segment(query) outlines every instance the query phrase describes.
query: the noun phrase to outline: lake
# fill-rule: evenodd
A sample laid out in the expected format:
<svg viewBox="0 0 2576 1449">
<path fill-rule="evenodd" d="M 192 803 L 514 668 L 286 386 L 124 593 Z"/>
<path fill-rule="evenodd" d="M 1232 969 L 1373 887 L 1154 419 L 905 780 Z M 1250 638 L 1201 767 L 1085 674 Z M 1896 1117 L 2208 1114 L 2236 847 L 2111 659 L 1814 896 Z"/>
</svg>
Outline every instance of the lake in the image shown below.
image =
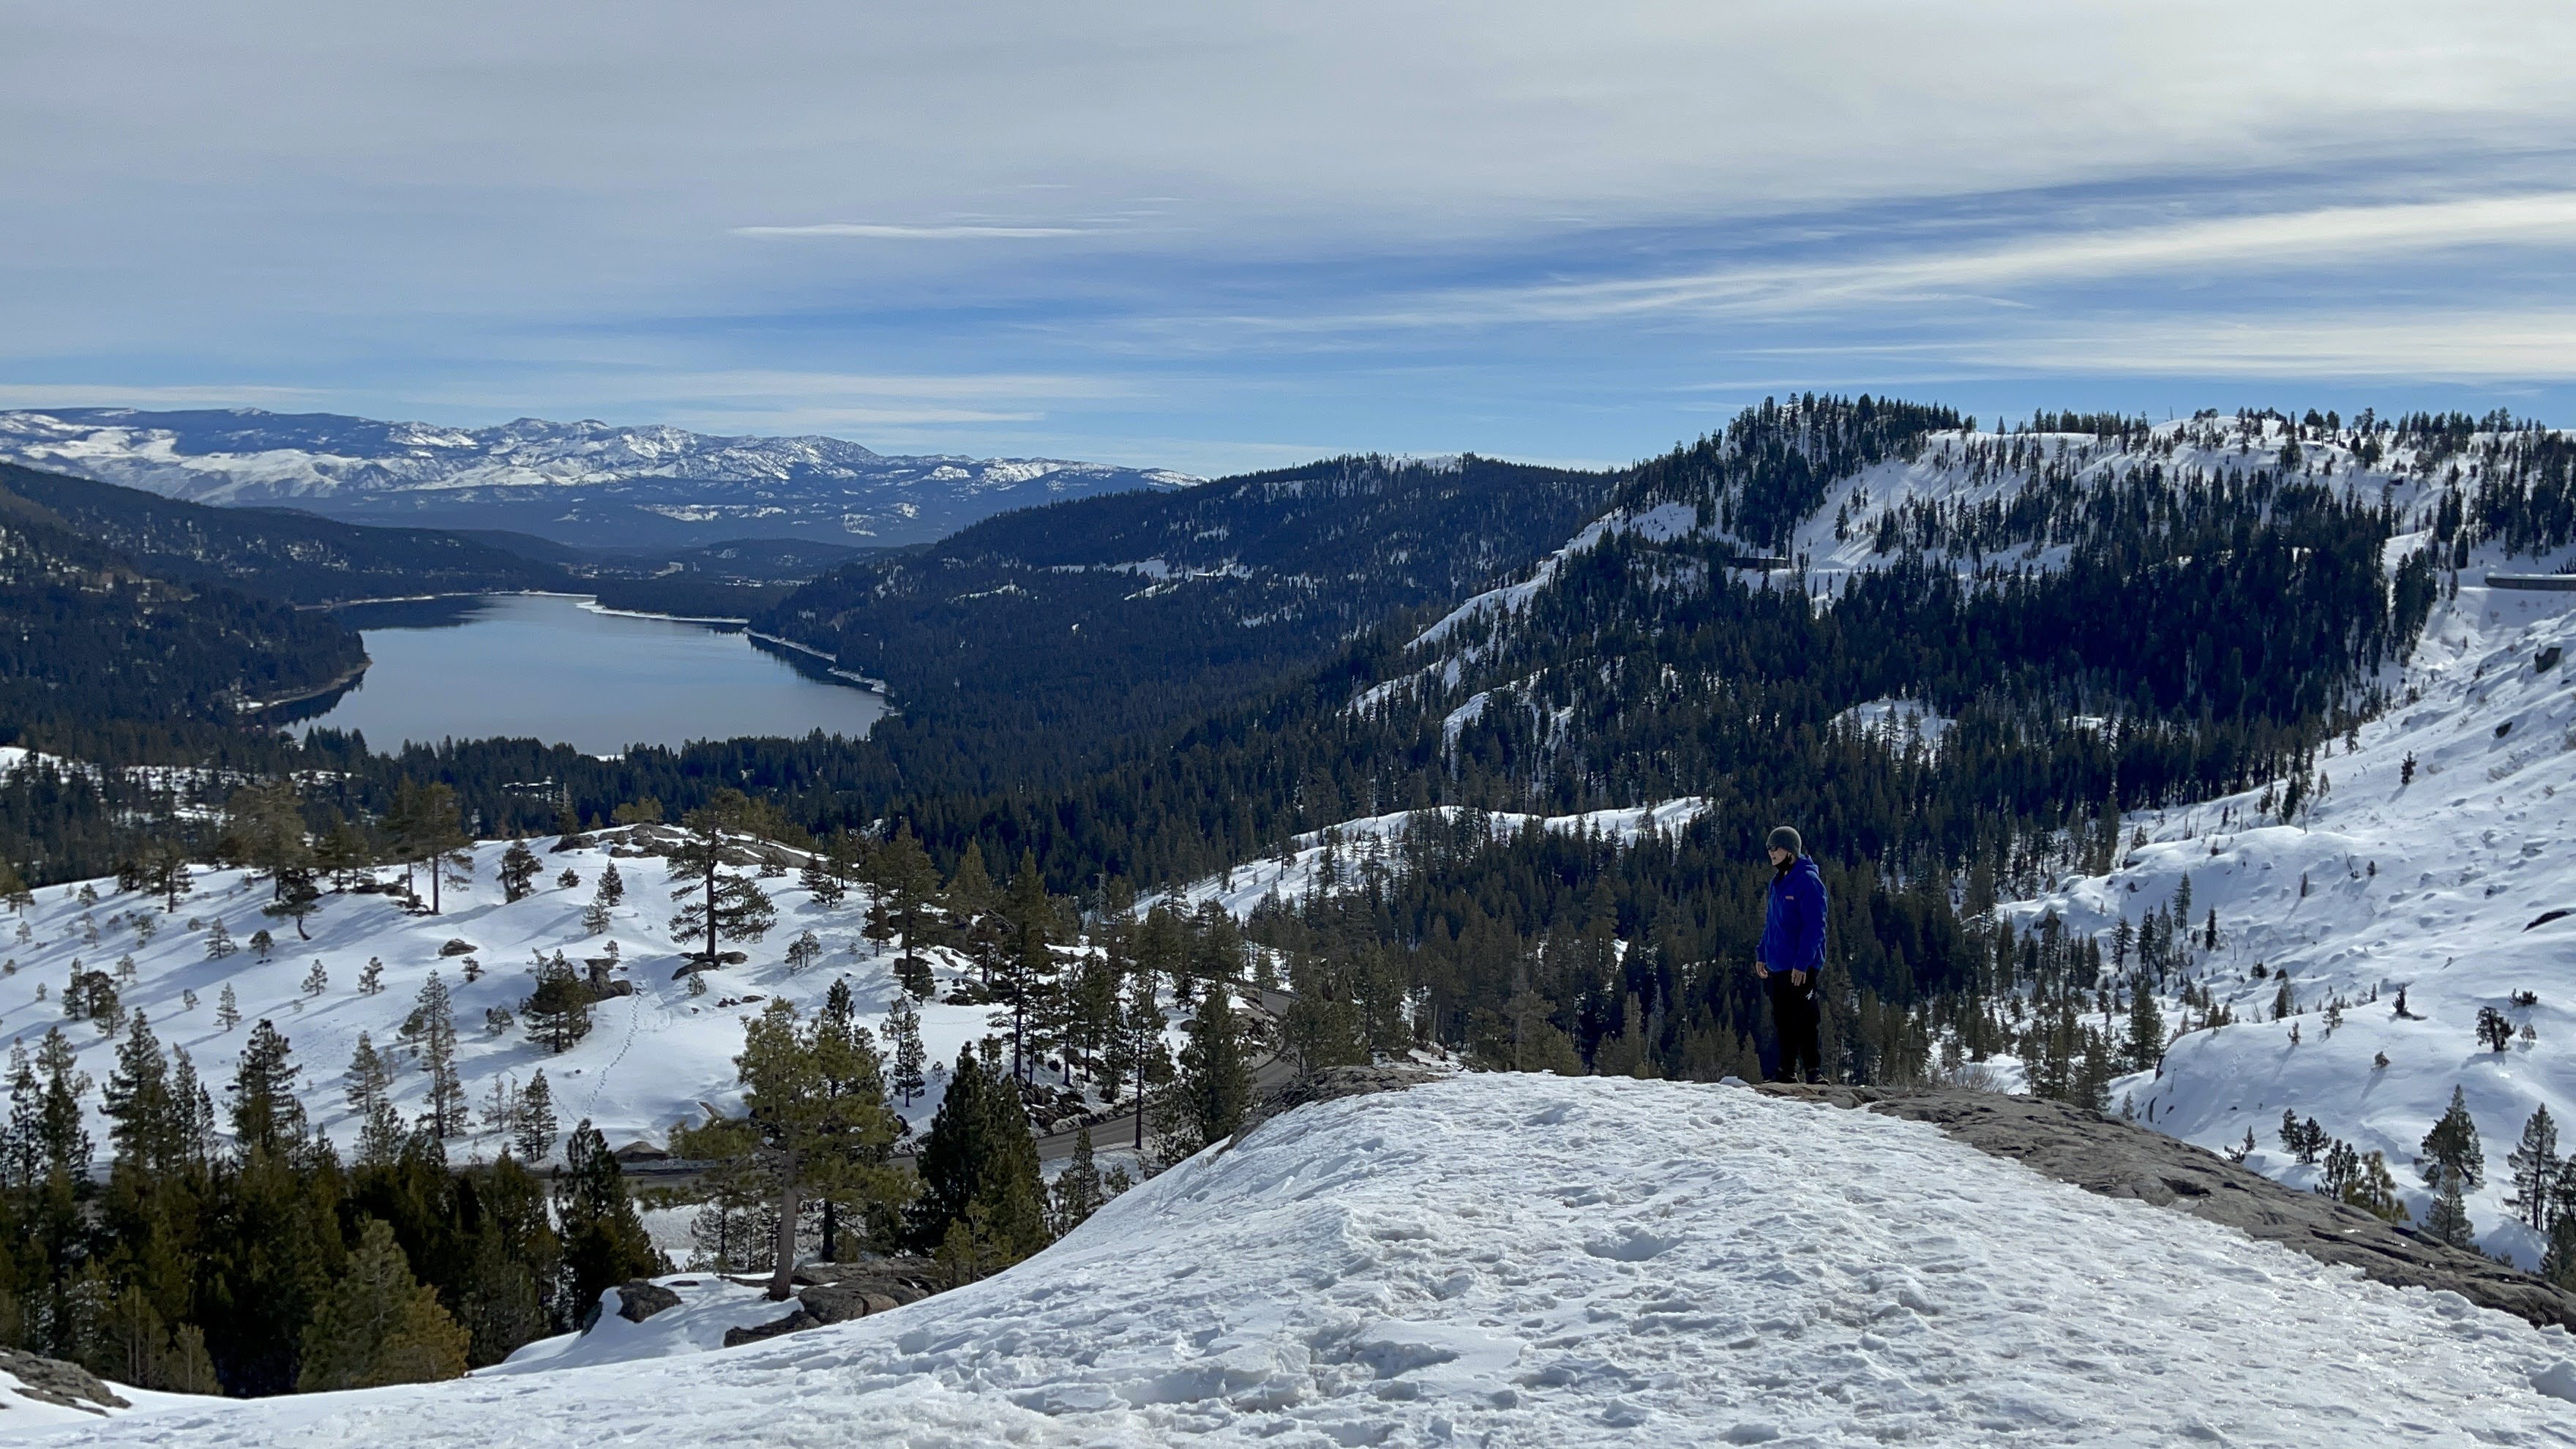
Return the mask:
<svg viewBox="0 0 2576 1449">
<path fill-rule="evenodd" d="M 803 736 L 816 729 L 858 738 L 887 710 L 882 695 L 826 674 L 823 661 L 755 641 L 740 627 L 602 612 L 585 599 L 546 595 L 493 596 L 354 606 L 337 611 L 341 621 L 360 632 L 372 663 L 358 684 L 295 726 L 361 730 L 374 750 L 450 738 L 533 737 L 595 755 L 615 755 L 636 744 L 679 745 L 691 740 L 754 736 Z"/>
</svg>

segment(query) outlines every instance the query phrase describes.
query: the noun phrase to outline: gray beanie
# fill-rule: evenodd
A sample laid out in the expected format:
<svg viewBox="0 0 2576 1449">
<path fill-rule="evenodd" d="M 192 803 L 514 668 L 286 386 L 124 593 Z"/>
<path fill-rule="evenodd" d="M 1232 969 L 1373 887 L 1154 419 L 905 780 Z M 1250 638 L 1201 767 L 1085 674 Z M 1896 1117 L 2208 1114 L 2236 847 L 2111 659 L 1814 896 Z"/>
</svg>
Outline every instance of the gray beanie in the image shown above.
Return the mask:
<svg viewBox="0 0 2576 1449">
<path fill-rule="evenodd" d="M 1768 848 L 1782 850 L 1795 857 L 1803 853 L 1802 841 L 1798 831 L 1790 826 L 1782 825 L 1771 830 L 1768 839 Z"/>
</svg>

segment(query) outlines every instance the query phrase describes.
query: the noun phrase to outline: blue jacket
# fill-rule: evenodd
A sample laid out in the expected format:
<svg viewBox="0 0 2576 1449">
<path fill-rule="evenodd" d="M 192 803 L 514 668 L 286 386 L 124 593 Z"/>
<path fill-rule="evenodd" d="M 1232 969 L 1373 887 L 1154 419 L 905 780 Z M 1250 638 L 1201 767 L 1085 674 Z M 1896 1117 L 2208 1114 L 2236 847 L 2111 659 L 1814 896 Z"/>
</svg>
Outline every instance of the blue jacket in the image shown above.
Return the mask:
<svg viewBox="0 0 2576 1449">
<path fill-rule="evenodd" d="M 1826 894 L 1818 869 L 1810 856 L 1800 855 L 1785 872 L 1776 873 L 1769 890 L 1766 918 L 1758 958 L 1769 971 L 1820 971 L 1824 962 Z"/>
</svg>

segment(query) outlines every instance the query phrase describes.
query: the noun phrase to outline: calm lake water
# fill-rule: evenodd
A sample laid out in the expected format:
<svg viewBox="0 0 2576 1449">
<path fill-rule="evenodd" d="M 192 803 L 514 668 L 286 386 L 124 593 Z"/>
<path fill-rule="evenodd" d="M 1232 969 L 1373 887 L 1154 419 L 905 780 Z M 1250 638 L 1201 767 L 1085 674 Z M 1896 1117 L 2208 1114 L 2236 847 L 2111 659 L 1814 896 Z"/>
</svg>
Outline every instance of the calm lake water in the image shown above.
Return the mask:
<svg viewBox="0 0 2576 1449">
<path fill-rule="evenodd" d="M 388 750 L 405 741 L 531 736 L 596 755 L 616 754 L 635 744 L 679 745 L 691 740 L 754 736 L 802 736 L 816 729 L 858 738 L 887 710 L 882 695 L 824 674 L 821 661 L 753 641 L 741 629 L 601 613 L 579 598 L 497 594 L 480 598 L 356 606 L 338 612 L 343 622 L 360 632 L 372 663 L 357 686 L 296 726 L 362 730 L 371 748 Z"/>
</svg>

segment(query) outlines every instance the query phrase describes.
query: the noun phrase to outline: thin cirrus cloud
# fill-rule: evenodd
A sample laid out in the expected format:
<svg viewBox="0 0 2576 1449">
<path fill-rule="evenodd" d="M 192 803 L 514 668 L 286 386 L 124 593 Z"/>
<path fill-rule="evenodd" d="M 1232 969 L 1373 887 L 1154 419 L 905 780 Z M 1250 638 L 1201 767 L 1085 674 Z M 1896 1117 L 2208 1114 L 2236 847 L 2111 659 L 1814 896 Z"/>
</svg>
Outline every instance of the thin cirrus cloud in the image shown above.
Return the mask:
<svg viewBox="0 0 2576 1449">
<path fill-rule="evenodd" d="M 1956 301 L 2008 302 L 2016 292 L 2186 271 L 2218 277 L 2295 269 L 2329 270 L 2473 247 L 2562 248 L 2576 243 L 2576 191 L 2406 204 L 2332 207 L 2080 232 L 2011 236 L 1968 247 L 1909 246 L 1854 260 L 1729 266 L 1663 275 L 1438 292 L 1379 309 L 1318 315 L 1226 318 L 1227 325 L 1257 324 L 1287 331 L 1613 322 L 1665 314 L 1716 317 L 1781 317 L 1842 311 L 1886 304 Z"/>
</svg>

